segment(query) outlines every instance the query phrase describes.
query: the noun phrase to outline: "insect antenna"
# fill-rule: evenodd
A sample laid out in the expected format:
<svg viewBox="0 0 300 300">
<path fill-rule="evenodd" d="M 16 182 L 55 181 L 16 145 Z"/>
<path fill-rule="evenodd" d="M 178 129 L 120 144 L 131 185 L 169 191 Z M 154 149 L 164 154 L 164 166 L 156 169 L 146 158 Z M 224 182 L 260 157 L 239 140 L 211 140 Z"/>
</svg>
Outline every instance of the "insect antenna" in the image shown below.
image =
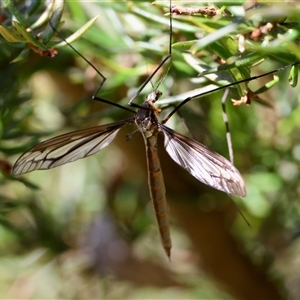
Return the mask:
<svg viewBox="0 0 300 300">
<path fill-rule="evenodd" d="M 168 70 L 162 77 L 157 84 L 156 87 L 154 85 L 152 81 L 150 79 L 150 83 L 152 87 L 153 91 L 158 90 L 159 87 L 165 79 L 168 73 L 169 69 Z"/>
</svg>

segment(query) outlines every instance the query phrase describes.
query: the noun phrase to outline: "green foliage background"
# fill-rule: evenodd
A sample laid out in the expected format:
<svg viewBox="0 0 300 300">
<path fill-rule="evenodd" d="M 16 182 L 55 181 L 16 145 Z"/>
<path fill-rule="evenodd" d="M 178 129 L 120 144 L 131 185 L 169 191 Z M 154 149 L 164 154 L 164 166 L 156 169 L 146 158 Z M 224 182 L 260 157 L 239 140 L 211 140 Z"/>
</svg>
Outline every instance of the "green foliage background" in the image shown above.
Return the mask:
<svg viewBox="0 0 300 300">
<path fill-rule="evenodd" d="M 164 152 L 162 143 L 160 152 L 170 208 L 171 230 L 173 240 L 172 263 L 168 262 L 163 253 L 150 206 L 143 140 L 137 134 L 127 143 L 124 136 L 135 128 L 124 129 L 109 147 L 92 157 L 48 171 L 39 171 L 15 178 L 10 175 L 10 169 L 17 157 L 41 140 L 66 132 L 129 117 L 127 112 L 90 99 L 102 79 L 82 58 L 69 47 L 59 48 L 56 57 L 49 59 L 30 51 L 28 57 L 11 63 L 28 48 L 25 42 L 9 42 L 0 35 L 0 185 L 0 298 L 86 298 L 131 299 L 145 298 L 162 299 L 208 299 L 223 298 L 264 299 L 299 298 L 299 165 L 300 155 L 299 120 L 299 86 L 292 88 L 288 79 L 291 67 L 277 73 L 278 83 L 252 101 L 251 105 L 232 106 L 231 100 L 227 102 L 236 166 L 244 177 L 248 194 L 246 198 L 233 200 L 252 227 L 247 225 L 228 196 L 204 186 L 172 162 Z M 193 95 L 203 90 L 264 73 L 300 60 L 298 43 L 300 9 L 297 3 L 285 4 L 280 2 L 258 5 L 254 10 L 235 2 L 213 2 L 220 14 L 214 17 L 195 15 L 173 15 L 173 52 L 170 64 L 163 67 L 154 80 L 154 86 L 164 74 L 169 73 L 160 88 L 165 93 L 160 105 L 177 104 L 186 98 L 182 93 Z M 45 48 L 55 46 L 98 15 L 98 19 L 88 31 L 77 35 L 78 40 L 71 44 L 108 79 L 100 92 L 101 97 L 124 105 L 168 52 L 169 30 L 168 3 L 164 1 L 155 3 L 135 1 L 102 2 L 66 2 L 64 8 L 58 35 L 53 36 Z M 227 158 L 228 154 L 220 100 L 225 90 L 191 101 L 180 110 L 192 136 Z M 14 2 L 15 7 L 31 26 L 47 9 L 42 0 L 35 9 L 28 9 L 28 2 Z M 1 25 L 13 31 L 10 1 L 6 1 L 1 8 Z M 167 124 L 185 135 L 190 134 L 179 117 L 175 115 Z M 253 92 L 274 79 L 271 75 L 249 83 Z M 230 98 L 239 99 L 247 88 L 244 83 L 230 89 Z M 252 33 L 269 22 L 273 27 L 254 39 Z M 33 37 L 46 30 L 47 20 L 33 31 Z M 173 3 L 180 6 L 199 7 L 199 3 L 185 1 Z M 150 84 L 136 101 L 140 103 L 152 88 Z"/>
</svg>

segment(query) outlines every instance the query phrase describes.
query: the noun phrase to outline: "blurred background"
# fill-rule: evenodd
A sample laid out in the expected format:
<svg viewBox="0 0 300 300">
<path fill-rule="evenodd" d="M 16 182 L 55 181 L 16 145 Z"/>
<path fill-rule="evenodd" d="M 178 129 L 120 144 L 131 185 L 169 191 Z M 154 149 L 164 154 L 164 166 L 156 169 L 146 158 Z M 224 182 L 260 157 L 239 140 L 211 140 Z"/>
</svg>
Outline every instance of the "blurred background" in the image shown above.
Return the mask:
<svg viewBox="0 0 300 300">
<path fill-rule="evenodd" d="M 289 67 L 277 73 L 231 87 L 226 103 L 236 166 L 245 180 L 247 195 L 246 199 L 233 198 L 202 184 L 175 163 L 166 153 L 161 138 L 159 152 L 166 186 L 173 248 L 170 263 L 162 249 L 149 196 L 144 142 L 138 133 L 127 142 L 126 134 L 133 132 L 135 127 L 123 128 L 112 143 L 96 155 L 51 170 L 37 171 L 17 177 L 10 176 L 11 167 L 20 155 L 39 142 L 59 134 L 133 117 L 128 111 L 90 99 L 102 80 L 95 68 L 107 78 L 98 96 L 124 106 L 169 51 L 169 1 L 147 2 L 134 1 L 100 2 L 23 1 L 5 0 L 0 8 L 0 185 L 0 298 L 44 298 L 159 299 L 299 299 L 300 295 L 299 188 L 300 132 L 299 88 L 297 78 L 298 67 Z M 300 55 L 298 44 L 300 7 L 295 3 L 218 2 L 208 6 L 204 3 L 177 0 L 174 4 L 172 54 L 170 62 L 164 65 L 152 81 L 154 86 L 167 74 L 159 88 L 164 94 L 158 106 L 176 105 L 188 97 L 239 80 L 263 74 L 299 61 Z M 166 125 L 181 133 L 194 138 L 225 157 L 229 157 L 221 104 L 225 89 L 188 102 Z M 153 88 L 149 83 L 135 101 L 140 104 Z M 90 65 L 65 43 L 66 38 Z M 58 29 L 59 35 L 47 26 L 49 19 Z M 245 100 L 234 106 L 231 99 Z M 170 107 L 162 111 L 162 117 L 171 111 Z"/>
</svg>

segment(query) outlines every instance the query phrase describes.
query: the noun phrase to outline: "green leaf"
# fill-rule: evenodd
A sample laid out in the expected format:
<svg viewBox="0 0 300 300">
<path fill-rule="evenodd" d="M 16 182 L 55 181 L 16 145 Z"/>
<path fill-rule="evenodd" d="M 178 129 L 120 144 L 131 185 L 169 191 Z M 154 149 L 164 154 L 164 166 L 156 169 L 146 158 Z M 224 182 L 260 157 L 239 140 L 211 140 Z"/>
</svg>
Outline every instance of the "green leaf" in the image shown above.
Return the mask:
<svg viewBox="0 0 300 300">
<path fill-rule="evenodd" d="M 195 45 L 197 41 L 198 40 L 191 40 L 189 41 L 179 42 L 172 44 L 172 48 L 173 48 L 180 51 L 186 51 L 191 49 L 191 47 Z"/>
<path fill-rule="evenodd" d="M 22 25 L 15 21 L 12 22 L 14 26 L 18 31 L 25 39 L 27 43 L 30 43 L 43 50 L 47 50 L 47 47 L 41 43 L 30 34 Z"/>
<path fill-rule="evenodd" d="M 274 79 L 271 81 L 270 81 L 267 83 L 262 87 L 255 91 L 254 93 L 257 94 L 263 93 L 267 91 L 271 88 L 276 84 L 279 82 L 279 77 L 276 75 L 274 75 Z"/>
<path fill-rule="evenodd" d="M 15 63 L 21 61 L 27 57 L 30 52 L 30 49 L 29 48 L 25 48 L 16 58 L 11 61 L 13 63 Z"/>
<path fill-rule="evenodd" d="M 22 43 L 26 42 L 26 40 L 19 32 L 15 30 L 13 31 L 1 25 L 0 26 L 0 34 L 9 42 L 13 43 L 22 42 Z"/>
<path fill-rule="evenodd" d="M 209 45 L 235 31 L 242 20 L 237 20 L 237 21 L 230 24 L 220 29 L 219 29 L 212 33 L 199 40 L 198 41 L 191 49 L 192 53 L 196 53 L 200 51 Z"/>
<path fill-rule="evenodd" d="M 73 34 L 67 38 L 63 41 L 57 44 L 55 44 L 55 48 L 61 48 L 66 46 L 69 44 L 70 44 L 78 39 L 92 26 L 99 16 L 97 16 L 95 17 L 89 21 L 83 26 L 79 29 Z"/>
<path fill-rule="evenodd" d="M 22 15 L 18 9 L 14 6 L 13 1 L 9 0 L 3 0 L 7 7 L 10 12 L 15 18 L 24 28 L 28 28 L 29 27 L 27 22 L 23 15 Z"/>
<path fill-rule="evenodd" d="M 57 29 L 60 26 L 61 22 L 62 15 L 64 7 L 65 1 L 57 0 L 56 0 L 53 9 L 53 13 L 49 22 L 47 25 L 46 29 L 42 32 L 41 37 L 42 42 L 47 45 L 50 40 L 53 36 L 55 32 L 55 31 L 53 28 Z"/>
<path fill-rule="evenodd" d="M 296 87 L 298 82 L 298 66 L 297 68 L 294 64 L 291 68 L 289 75 L 289 79 L 288 77 L 289 82 L 292 87 Z"/>
<path fill-rule="evenodd" d="M 47 5 L 46 9 L 39 17 L 30 27 L 31 29 L 35 29 L 38 28 L 47 22 L 50 18 L 53 11 L 54 5 L 55 5 L 55 1 L 49 1 L 51 2 Z"/>
</svg>

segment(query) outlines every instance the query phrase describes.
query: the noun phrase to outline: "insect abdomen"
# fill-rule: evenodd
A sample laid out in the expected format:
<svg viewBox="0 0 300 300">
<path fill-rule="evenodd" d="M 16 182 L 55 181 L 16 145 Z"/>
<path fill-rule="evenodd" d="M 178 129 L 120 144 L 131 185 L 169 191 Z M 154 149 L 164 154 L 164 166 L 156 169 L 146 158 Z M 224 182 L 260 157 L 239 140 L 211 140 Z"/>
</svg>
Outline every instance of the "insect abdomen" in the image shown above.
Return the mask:
<svg viewBox="0 0 300 300">
<path fill-rule="evenodd" d="M 157 222 L 158 224 L 160 234 L 162 241 L 166 253 L 170 258 L 170 251 L 172 246 L 171 242 L 167 211 L 166 195 L 164 182 L 159 159 L 157 152 L 157 135 L 152 136 L 147 138 L 145 136 L 146 149 L 146 153 L 148 168 L 148 177 L 150 193 L 153 204 Z"/>
</svg>

